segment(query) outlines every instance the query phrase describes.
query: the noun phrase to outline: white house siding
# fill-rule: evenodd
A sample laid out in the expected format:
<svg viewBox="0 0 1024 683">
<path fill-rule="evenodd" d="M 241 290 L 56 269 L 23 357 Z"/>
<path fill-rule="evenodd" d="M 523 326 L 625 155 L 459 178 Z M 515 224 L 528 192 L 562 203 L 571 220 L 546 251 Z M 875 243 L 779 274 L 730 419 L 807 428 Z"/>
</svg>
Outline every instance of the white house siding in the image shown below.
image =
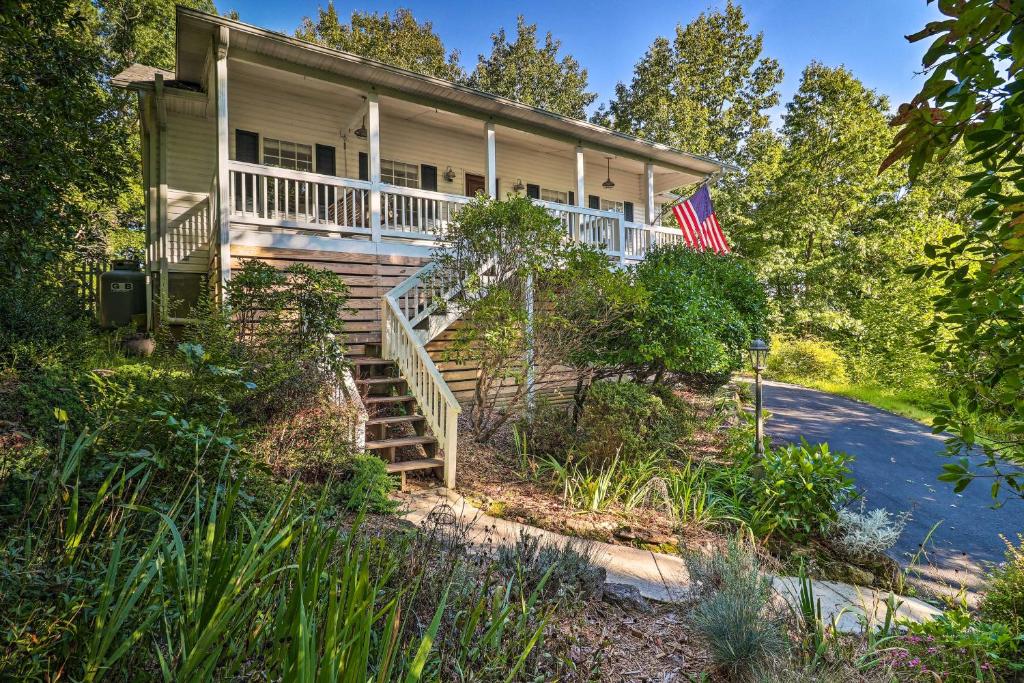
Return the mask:
<svg viewBox="0 0 1024 683">
<path fill-rule="evenodd" d="M 168 111 L 166 132 L 167 176 L 167 253 L 169 270 L 206 271 L 209 258 L 208 243 L 210 227 L 209 194 L 215 170 L 216 138 L 215 119 L 187 115 Z"/>
</svg>

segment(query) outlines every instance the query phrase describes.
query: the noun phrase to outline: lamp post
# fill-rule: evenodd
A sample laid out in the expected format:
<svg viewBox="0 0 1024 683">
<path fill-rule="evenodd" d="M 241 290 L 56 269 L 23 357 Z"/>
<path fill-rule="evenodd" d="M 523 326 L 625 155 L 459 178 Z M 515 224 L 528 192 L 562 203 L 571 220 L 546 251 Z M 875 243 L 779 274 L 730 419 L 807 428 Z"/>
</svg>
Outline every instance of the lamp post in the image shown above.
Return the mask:
<svg viewBox="0 0 1024 683">
<path fill-rule="evenodd" d="M 762 393 L 762 384 L 761 373 L 765 368 L 765 364 L 769 349 L 768 345 L 762 339 L 754 339 L 748 349 L 751 363 L 755 373 L 755 417 L 756 431 L 754 449 L 756 457 L 762 457 L 764 453 L 763 438 Z"/>
</svg>

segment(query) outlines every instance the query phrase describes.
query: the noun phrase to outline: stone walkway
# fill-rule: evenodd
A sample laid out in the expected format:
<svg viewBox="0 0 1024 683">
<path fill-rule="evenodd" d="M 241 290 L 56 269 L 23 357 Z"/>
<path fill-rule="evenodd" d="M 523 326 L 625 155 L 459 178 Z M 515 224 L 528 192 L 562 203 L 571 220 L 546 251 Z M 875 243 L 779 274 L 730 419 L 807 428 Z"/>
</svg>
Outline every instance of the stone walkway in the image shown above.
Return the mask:
<svg viewBox="0 0 1024 683">
<path fill-rule="evenodd" d="M 690 580 L 684 562 L 680 557 L 600 542 L 587 542 L 592 544 L 595 564 L 606 568 L 608 582 L 628 584 L 636 587 L 644 597 L 662 602 L 684 599 L 690 592 Z M 475 508 L 455 493 L 448 494 L 435 490 L 400 495 L 403 518 L 418 525 L 439 505 L 449 505 L 460 521 L 468 525 L 468 543 L 481 550 L 492 550 L 501 545 L 514 544 L 522 532 L 538 537 L 543 542 L 560 545 L 577 540 L 557 533 L 507 520 L 492 517 Z M 890 592 L 829 581 L 814 581 L 815 596 L 820 600 L 823 619 L 827 622 L 835 621 L 840 630 L 852 632 L 861 630 L 863 623 L 878 624 L 884 617 Z M 941 611 L 915 598 L 897 596 L 898 615 L 918 621 L 933 618 Z M 799 581 L 794 577 L 772 577 L 776 591 L 794 606 L 799 602 Z"/>
</svg>

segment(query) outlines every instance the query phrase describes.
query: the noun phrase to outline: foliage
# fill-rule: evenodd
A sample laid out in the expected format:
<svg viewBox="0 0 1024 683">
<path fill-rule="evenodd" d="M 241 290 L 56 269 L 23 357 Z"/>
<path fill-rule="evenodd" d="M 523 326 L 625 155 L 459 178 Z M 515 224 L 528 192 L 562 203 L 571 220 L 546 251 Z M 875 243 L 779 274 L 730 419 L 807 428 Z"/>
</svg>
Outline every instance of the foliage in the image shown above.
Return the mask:
<svg viewBox="0 0 1024 683">
<path fill-rule="evenodd" d="M 265 261 L 246 260 L 234 273 L 226 288 L 228 307 L 220 308 L 207 297 L 201 297 L 186 326 L 186 335 L 204 344 L 214 361 L 234 364 L 243 369 L 259 390 L 238 407 L 240 411 L 262 419 L 296 410 L 322 397 L 323 388 L 334 386 L 338 374 L 345 366 L 340 335 L 342 315 L 347 311 L 348 289 L 343 279 L 333 272 L 297 263 L 281 271 Z"/>
<path fill-rule="evenodd" d="M 761 56 L 763 39 L 762 34 L 751 35 L 741 7 L 729 0 L 723 9 L 701 14 L 686 26 L 677 25 L 673 40 L 658 36 L 635 68 L 632 83 L 616 85 L 615 99 L 594 118 L 618 130 L 699 154 L 712 156 L 725 161 L 738 161 L 749 137 L 768 131 L 770 126 L 769 110 L 778 104 L 778 86 L 782 80 L 782 71 L 776 60 Z"/>
<path fill-rule="evenodd" d="M 978 170 L 960 177 L 971 185 L 962 195 L 980 203 L 970 222 L 943 240 L 932 240 L 924 250 L 931 263 L 912 267 L 913 275 L 941 281 L 943 290 L 933 300 L 936 315 L 923 347 L 953 372 L 949 407 L 935 419 L 934 430 L 954 433 L 949 452 L 965 454 L 976 446 L 986 454 L 981 466 L 973 466 L 965 459 L 947 465 L 943 479 L 955 483 L 958 492 L 978 477 L 993 477 L 992 496 L 997 499 L 1004 487 L 1013 495 L 1024 495 L 1024 338 L 1019 301 L 1024 290 L 1024 238 L 1020 226 L 1024 208 L 1018 198 L 1024 185 L 1024 169 L 1019 152 L 1024 133 L 1024 94 L 1021 52 L 1024 38 L 1020 25 L 1022 10 L 1017 4 L 990 0 L 968 0 L 960 3 L 940 2 L 938 6 L 944 17 L 907 38 L 913 42 L 934 38 L 922 61 L 929 75 L 915 99 L 901 106 L 892 124 L 901 126 L 882 168 L 901 159 L 908 159 L 911 178 L 921 177 L 927 164 L 943 165 L 960 144 Z M 1002 424 L 999 438 L 978 441 L 978 430 L 987 418 Z"/>
<path fill-rule="evenodd" d="M 836 540 L 843 552 L 855 559 L 886 552 L 898 541 L 908 519 L 907 515 L 893 517 L 886 509 L 878 508 L 865 513 L 863 503 L 859 511 L 848 508 L 839 509 L 836 521 Z"/>
<path fill-rule="evenodd" d="M 981 615 L 988 621 L 1004 624 L 1015 634 L 1019 636 L 1024 635 L 1024 538 L 1019 533 L 1017 546 L 1004 538 L 1007 548 L 1004 562 L 992 568 L 987 578 L 988 586 L 984 593 L 980 606 Z"/>
<path fill-rule="evenodd" d="M 550 32 L 546 34 L 543 46 L 537 46 L 537 24 L 528 24 L 520 14 L 517 18 L 516 39 L 510 42 L 503 27 L 492 35 L 492 50 L 489 56 L 480 55 L 475 69 L 469 77 L 468 84 L 481 90 L 569 117 L 580 119 L 586 118 L 586 109 L 597 97 L 596 93 L 587 92 L 587 71 L 569 54 L 559 59 L 561 42 L 553 38 Z"/>
<path fill-rule="evenodd" d="M 689 575 L 702 598 L 695 608 L 691 616 L 695 626 L 708 640 L 716 663 L 735 676 L 748 675 L 766 663 L 785 654 L 788 644 L 783 631 L 783 619 L 771 602 L 772 588 L 771 578 L 761 572 L 758 560 L 751 550 L 732 539 L 725 551 L 704 555 L 692 553 L 685 557 Z"/>
<path fill-rule="evenodd" d="M 798 445 L 791 445 L 769 451 L 762 460 L 763 477 L 755 489 L 756 507 L 764 516 L 765 529 L 756 531 L 765 535 L 773 531 L 797 540 L 830 532 L 837 518 L 836 507 L 847 502 L 853 493 L 853 482 L 849 477 L 851 456 L 841 452 L 829 450 L 827 443 L 811 446 L 803 441 Z"/>
<path fill-rule="evenodd" d="M 907 630 L 906 635 L 894 637 L 888 644 L 887 657 L 894 672 L 903 680 L 981 681 L 1002 681 L 1022 670 L 1019 654 L 1022 642 L 1003 624 L 977 620 L 964 608 L 948 610 L 936 618 L 919 623 L 909 622 L 902 624 Z"/>
<path fill-rule="evenodd" d="M 364 510 L 376 513 L 393 513 L 398 505 L 389 497 L 396 489 L 395 481 L 388 473 L 384 461 L 377 456 L 364 454 L 352 457 L 341 470 L 341 479 L 334 487 L 335 498 L 342 508 L 352 511 Z"/>
<path fill-rule="evenodd" d="M 840 355 L 830 343 L 809 339 L 791 339 L 781 338 L 774 341 L 767 360 L 767 376 L 776 379 L 799 382 L 806 379 L 822 380 L 840 383 L 846 381 L 845 363 Z"/>
<path fill-rule="evenodd" d="M 317 19 L 305 16 L 295 34 L 298 38 L 373 59 L 394 66 L 452 81 L 461 81 L 464 77 L 457 51 L 447 51 L 440 37 L 433 29 L 431 22 L 419 23 L 409 9 L 398 8 L 392 17 L 387 11 L 382 14 L 354 10 L 347 24 L 341 22 L 333 2 L 329 1 L 326 9 L 319 7 Z"/>
<path fill-rule="evenodd" d="M 544 581 L 543 596 L 574 602 L 592 597 L 604 583 L 605 571 L 593 564 L 594 551 L 590 545 L 574 540 L 564 544 L 542 543 L 540 539 L 522 530 L 514 545 L 501 545 L 496 560 L 498 571 L 516 581 L 522 594 L 532 594 Z"/>
<path fill-rule="evenodd" d="M 630 350 L 633 358 L 630 368 L 634 377 L 642 380 L 653 375 L 654 382 L 659 382 L 669 373 L 690 381 L 722 383 L 729 373 L 742 365 L 742 354 L 754 337 L 767 338 L 767 302 L 765 292 L 745 263 L 733 257 L 694 251 L 681 244 L 654 249 L 635 268 L 636 281 L 646 293 L 647 301 L 639 319 L 633 319 L 627 332 L 616 341 Z"/>
<path fill-rule="evenodd" d="M 579 424 L 581 434 L 578 450 L 582 458 L 596 467 L 606 465 L 617 457 L 630 461 L 653 451 L 662 451 L 676 447 L 678 441 L 690 432 L 691 422 L 688 409 L 670 390 L 662 388 L 653 389 L 631 382 L 600 381 L 592 384 Z"/>
</svg>

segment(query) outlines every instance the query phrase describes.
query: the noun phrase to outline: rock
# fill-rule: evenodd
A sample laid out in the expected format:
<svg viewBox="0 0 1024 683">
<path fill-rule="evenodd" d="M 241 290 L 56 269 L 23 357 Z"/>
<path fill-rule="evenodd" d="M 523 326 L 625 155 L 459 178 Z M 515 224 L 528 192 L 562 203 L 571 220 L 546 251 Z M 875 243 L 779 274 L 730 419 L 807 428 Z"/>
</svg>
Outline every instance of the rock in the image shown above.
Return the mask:
<svg viewBox="0 0 1024 683">
<path fill-rule="evenodd" d="M 841 562 L 832 562 L 823 568 L 823 573 L 827 579 L 858 586 L 873 586 L 875 579 L 874 575 L 870 572 L 852 564 Z"/>
<path fill-rule="evenodd" d="M 617 605 L 626 609 L 630 609 L 645 613 L 651 612 L 652 608 L 636 586 L 629 584 L 607 582 L 603 584 L 603 594 L 602 599 L 606 602 Z"/>
<path fill-rule="evenodd" d="M 678 542 L 676 538 L 667 534 L 642 529 L 638 530 L 631 527 L 622 527 L 614 531 L 614 536 L 619 539 L 629 542 L 636 542 L 658 546 L 665 545 L 674 545 Z"/>
<path fill-rule="evenodd" d="M 581 590 L 584 598 L 595 601 L 603 599 L 607 576 L 607 571 L 604 567 L 598 566 L 591 566 L 584 574 L 581 580 Z"/>
<path fill-rule="evenodd" d="M 146 335 L 135 335 L 125 339 L 122 343 L 124 351 L 129 355 L 143 357 L 148 357 L 152 355 L 156 348 L 156 340 Z"/>
</svg>

